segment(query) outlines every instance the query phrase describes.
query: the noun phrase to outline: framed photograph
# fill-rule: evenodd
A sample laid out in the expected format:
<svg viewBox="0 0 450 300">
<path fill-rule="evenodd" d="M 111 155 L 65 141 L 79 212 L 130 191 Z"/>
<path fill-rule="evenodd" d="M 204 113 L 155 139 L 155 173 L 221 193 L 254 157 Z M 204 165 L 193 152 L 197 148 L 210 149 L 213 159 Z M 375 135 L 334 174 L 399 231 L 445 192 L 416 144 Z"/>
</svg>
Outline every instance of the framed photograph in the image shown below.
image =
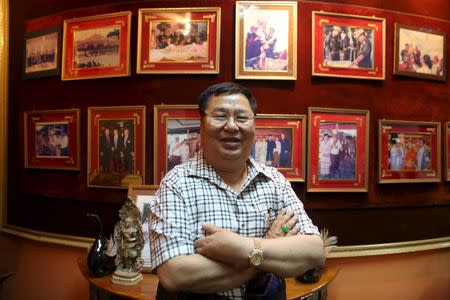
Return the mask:
<svg viewBox="0 0 450 300">
<path fill-rule="evenodd" d="M 307 192 L 368 192 L 368 186 L 369 126 L 369 110 L 356 110 L 321 108 L 308 108 L 308 115 L 309 124 L 308 139 L 309 143 L 308 154 L 308 169 Z"/>
<path fill-rule="evenodd" d="M 440 150 L 441 146 L 440 142 L 441 134 L 439 122 L 395 121 L 397 120 L 379 120 L 379 132 L 378 167 L 379 183 L 404 183 L 427 182 L 441 182 L 440 159 Z"/>
<path fill-rule="evenodd" d="M 196 154 L 200 149 L 200 116 L 197 105 L 154 105 L 154 184 L 159 184 L 161 180 L 168 171 L 177 165 L 185 162 Z"/>
<path fill-rule="evenodd" d="M 139 9 L 138 28 L 137 67 L 137 73 L 219 73 L 220 59 L 220 33 L 221 7 L 192 7 L 190 8 L 153 8 Z"/>
<path fill-rule="evenodd" d="M 23 78 L 34 78 L 41 77 L 56 76 L 60 74 L 61 52 L 61 29 L 58 27 L 52 27 L 47 29 L 25 33 L 24 40 L 24 59 Z"/>
<path fill-rule="evenodd" d="M 446 32 L 429 29 L 421 27 L 414 27 L 395 23 L 394 66 L 394 74 L 415 77 L 445 81 L 447 74 L 447 34 Z"/>
<path fill-rule="evenodd" d="M 385 19 L 373 17 L 313 11 L 312 16 L 312 75 L 317 76 L 340 77 L 381 80 L 385 80 Z"/>
<path fill-rule="evenodd" d="M 297 72 L 297 2 L 291 1 L 236 1 L 236 22 L 235 51 L 236 55 L 235 62 L 235 79 L 263 79 L 296 80 Z"/>
<path fill-rule="evenodd" d="M 446 122 L 445 127 L 445 161 L 446 177 L 446 181 L 450 181 L 450 122 Z"/>
<path fill-rule="evenodd" d="M 145 106 L 117 106 L 113 107 L 88 107 L 88 187 L 127 188 L 131 184 L 145 184 Z"/>
<path fill-rule="evenodd" d="M 256 124 L 255 141 L 253 146 L 251 155 L 257 161 L 266 165 L 277 168 L 289 181 L 305 181 L 305 162 L 306 136 L 305 138 L 306 119 L 306 115 L 282 115 L 258 114 L 256 120 Z"/>
<path fill-rule="evenodd" d="M 25 155 L 24 160 L 26 168 L 49 169 L 80 170 L 80 157 L 79 142 L 80 138 L 79 129 L 80 112 L 79 109 L 65 109 L 63 110 L 53 110 L 31 111 L 24 112 L 24 135 Z"/>
<path fill-rule="evenodd" d="M 130 54 L 130 35 L 131 13 L 130 11 L 64 20 L 63 54 L 62 65 L 62 80 L 73 80 L 125 76 L 129 76 L 130 72 L 129 60 Z"/>
<path fill-rule="evenodd" d="M 140 212 L 141 216 L 142 231 L 144 235 L 144 246 L 141 253 L 141 256 L 143 260 L 143 267 L 142 271 L 145 273 L 151 273 L 152 269 L 151 269 L 150 240 L 149 228 L 150 208 L 155 194 L 159 187 L 155 185 L 130 185 L 128 189 L 128 196 L 138 208 Z"/>
</svg>

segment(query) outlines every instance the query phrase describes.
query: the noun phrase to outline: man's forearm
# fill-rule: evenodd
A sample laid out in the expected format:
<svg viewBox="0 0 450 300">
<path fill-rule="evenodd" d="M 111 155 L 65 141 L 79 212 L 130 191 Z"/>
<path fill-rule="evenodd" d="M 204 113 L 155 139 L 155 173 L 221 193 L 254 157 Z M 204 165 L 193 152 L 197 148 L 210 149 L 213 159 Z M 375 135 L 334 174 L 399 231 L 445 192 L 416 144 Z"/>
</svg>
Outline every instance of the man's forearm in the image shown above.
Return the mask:
<svg viewBox="0 0 450 300">
<path fill-rule="evenodd" d="M 323 265 L 325 259 L 324 255 L 325 255 L 322 238 L 315 235 L 295 235 L 297 236 L 292 236 L 274 239 L 265 239 L 262 241 L 263 245 L 264 259 L 260 269 L 267 272 L 275 273 L 283 277 L 293 277 L 302 274 L 311 268 Z"/>
<path fill-rule="evenodd" d="M 238 287 L 256 274 L 256 270 L 250 267 L 238 268 L 214 261 L 198 254 L 192 255 L 181 255 L 173 258 L 159 266 L 157 270 L 160 282 L 168 291 L 188 291 L 198 293 L 214 293 L 224 291 Z"/>
</svg>

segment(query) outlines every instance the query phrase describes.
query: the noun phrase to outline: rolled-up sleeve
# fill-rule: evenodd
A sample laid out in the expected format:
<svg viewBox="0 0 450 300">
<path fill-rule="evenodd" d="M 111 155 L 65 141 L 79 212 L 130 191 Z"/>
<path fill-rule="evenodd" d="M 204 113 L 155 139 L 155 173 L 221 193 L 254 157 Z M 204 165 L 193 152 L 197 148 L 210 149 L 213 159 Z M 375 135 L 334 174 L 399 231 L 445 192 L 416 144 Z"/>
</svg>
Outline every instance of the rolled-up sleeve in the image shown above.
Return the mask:
<svg viewBox="0 0 450 300">
<path fill-rule="evenodd" d="M 163 180 L 159 189 L 155 194 L 153 202 L 151 206 L 151 214 L 149 227 L 150 235 L 151 267 L 154 269 L 166 261 L 179 255 L 185 255 L 194 254 L 195 251 L 192 239 L 192 233 L 191 214 L 181 194 L 176 191 L 176 187 L 169 182 Z"/>
</svg>

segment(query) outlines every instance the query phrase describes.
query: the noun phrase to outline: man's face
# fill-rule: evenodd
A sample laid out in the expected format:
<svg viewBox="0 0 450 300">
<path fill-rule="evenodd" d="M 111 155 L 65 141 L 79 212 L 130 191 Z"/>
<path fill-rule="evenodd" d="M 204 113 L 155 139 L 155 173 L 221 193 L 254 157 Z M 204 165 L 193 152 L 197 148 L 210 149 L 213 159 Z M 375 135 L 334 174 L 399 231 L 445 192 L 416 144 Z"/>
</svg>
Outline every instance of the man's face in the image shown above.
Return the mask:
<svg viewBox="0 0 450 300">
<path fill-rule="evenodd" d="M 206 115 L 202 118 L 201 125 L 201 138 L 203 150 L 210 162 L 217 161 L 223 162 L 229 160 L 242 159 L 246 160 L 250 154 L 255 134 L 255 124 L 253 118 L 245 123 L 237 123 L 235 118 L 250 118 L 254 117 L 251 107 L 247 98 L 241 94 L 233 94 L 231 95 L 226 95 L 212 96 L 205 111 Z M 225 124 L 216 121 L 214 116 L 225 116 L 232 117 L 227 120 Z"/>
</svg>

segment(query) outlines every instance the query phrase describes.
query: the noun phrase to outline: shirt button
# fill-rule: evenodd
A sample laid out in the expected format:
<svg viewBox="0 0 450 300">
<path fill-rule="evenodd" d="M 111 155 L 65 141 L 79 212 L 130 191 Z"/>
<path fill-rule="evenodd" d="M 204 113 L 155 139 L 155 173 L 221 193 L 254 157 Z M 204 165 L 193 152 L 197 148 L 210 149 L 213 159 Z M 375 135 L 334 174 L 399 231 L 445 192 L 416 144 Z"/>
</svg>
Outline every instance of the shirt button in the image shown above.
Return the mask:
<svg viewBox="0 0 450 300">
<path fill-rule="evenodd" d="M 245 226 L 245 223 L 241 223 L 241 228 L 245 228 L 246 224 Z"/>
</svg>

